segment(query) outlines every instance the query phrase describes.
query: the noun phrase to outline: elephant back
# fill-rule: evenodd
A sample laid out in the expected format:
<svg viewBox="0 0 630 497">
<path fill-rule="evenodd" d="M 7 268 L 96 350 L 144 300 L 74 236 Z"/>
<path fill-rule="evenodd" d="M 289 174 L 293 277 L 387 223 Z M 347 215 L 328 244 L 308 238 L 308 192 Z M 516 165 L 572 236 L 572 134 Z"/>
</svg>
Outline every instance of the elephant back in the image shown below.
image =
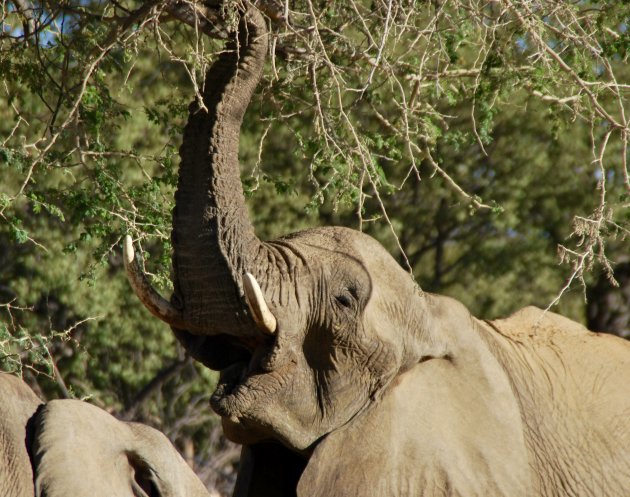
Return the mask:
<svg viewBox="0 0 630 497">
<path fill-rule="evenodd" d="M 588 335 L 589 331 L 579 323 L 553 312 L 544 310 L 534 306 L 527 306 L 515 312 L 507 318 L 488 321 L 490 325 L 503 335 L 514 340 L 523 342 L 532 341 L 544 342 L 550 340 L 554 337 L 565 336 L 571 337 Z"/>
<path fill-rule="evenodd" d="M 545 488 L 564 488 L 567 495 L 626 495 L 630 484 L 630 475 L 627 468 L 630 457 L 630 429 L 626 420 L 630 409 L 630 396 L 626 395 L 630 381 L 630 342 L 612 335 L 591 332 L 578 323 L 551 312 L 529 306 L 506 319 L 488 322 L 499 335 L 494 335 L 499 346 L 493 348 L 509 377 L 524 420 L 525 436 L 535 474 L 544 475 L 535 495 L 546 495 Z M 578 478 L 577 475 L 592 475 L 593 468 L 597 468 L 598 478 Z"/>
</svg>

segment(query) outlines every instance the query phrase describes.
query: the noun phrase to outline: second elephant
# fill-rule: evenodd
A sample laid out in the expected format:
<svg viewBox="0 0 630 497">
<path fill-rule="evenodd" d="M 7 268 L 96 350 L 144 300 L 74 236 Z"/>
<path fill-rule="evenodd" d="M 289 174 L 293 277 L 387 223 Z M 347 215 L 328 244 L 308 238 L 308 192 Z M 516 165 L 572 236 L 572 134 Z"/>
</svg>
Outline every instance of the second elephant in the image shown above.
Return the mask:
<svg viewBox="0 0 630 497">
<path fill-rule="evenodd" d="M 4 497 L 157 497 L 210 497 L 208 491 L 165 436 L 161 432 L 143 424 L 122 422 L 96 406 L 76 400 L 55 400 L 44 404 L 22 380 L 9 374 L 0 373 L 0 494 Z"/>
</svg>

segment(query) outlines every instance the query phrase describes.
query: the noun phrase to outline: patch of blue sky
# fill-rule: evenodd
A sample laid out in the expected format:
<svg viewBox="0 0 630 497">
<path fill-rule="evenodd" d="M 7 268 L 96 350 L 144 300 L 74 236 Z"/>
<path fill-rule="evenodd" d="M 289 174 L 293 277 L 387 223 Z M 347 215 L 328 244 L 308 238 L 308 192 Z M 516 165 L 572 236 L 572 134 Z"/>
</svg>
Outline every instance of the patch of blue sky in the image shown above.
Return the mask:
<svg viewBox="0 0 630 497">
<path fill-rule="evenodd" d="M 515 42 L 517 49 L 520 53 L 523 53 L 528 50 L 529 46 L 529 45 L 526 38 L 524 37 L 518 37 Z"/>
<path fill-rule="evenodd" d="M 61 12 L 53 14 L 40 3 L 33 3 L 33 7 L 30 15 L 38 27 L 37 32 L 37 42 L 40 46 L 47 47 L 55 46 L 59 41 L 60 36 L 71 33 L 77 27 L 77 15 Z M 24 36 L 25 32 L 21 20 L 16 16 L 12 16 L 12 20 L 11 24 L 4 22 L 1 29 L 10 36 L 17 38 Z M 95 2 L 88 0 L 81 0 L 77 3 L 81 6 L 94 5 Z M 8 9 L 10 13 L 15 13 L 17 9 L 10 3 L 8 3 Z M 102 5 L 100 1 L 96 4 Z"/>
<path fill-rule="evenodd" d="M 608 182 L 612 182 L 615 178 L 615 170 L 611 168 L 605 170 L 606 181 Z M 600 168 L 596 168 L 593 172 L 593 176 L 597 181 L 601 181 L 603 177 L 602 169 Z"/>
</svg>

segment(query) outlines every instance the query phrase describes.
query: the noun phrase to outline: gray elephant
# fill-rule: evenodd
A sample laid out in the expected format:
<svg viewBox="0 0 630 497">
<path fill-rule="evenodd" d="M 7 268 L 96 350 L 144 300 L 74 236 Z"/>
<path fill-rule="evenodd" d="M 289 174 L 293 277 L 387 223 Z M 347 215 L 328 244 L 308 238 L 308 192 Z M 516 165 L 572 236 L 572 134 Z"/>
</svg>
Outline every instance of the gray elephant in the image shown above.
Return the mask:
<svg viewBox="0 0 630 497">
<path fill-rule="evenodd" d="M 268 242 L 259 240 L 249 219 L 239 176 L 238 150 L 240 126 L 249 101 L 260 78 L 268 48 L 265 21 L 252 6 L 241 16 L 238 33 L 206 74 L 202 103 L 192 102 L 180 152 L 181 160 L 172 229 L 174 292 L 169 302 L 151 288 L 135 259 L 130 239 L 125 241 L 125 259 L 131 283 L 148 310 L 172 326 L 177 337 L 197 360 L 222 373 L 211 406 L 221 416 L 227 437 L 244 445 L 235 496 L 367 497 L 414 496 L 618 496 L 630 493 L 630 344 L 618 338 L 591 333 L 577 323 L 531 306 L 502 321 L 477 320 L 456 300 L 422 292 L 379 243 L 363 233 L 340 227 L 307 230 Z"/>
<path fill-rule="evenodd" d="M 88 403 L 74 400 L 55 400 L 44 404 L 23 381 L 12 375 L 0 372 L 0 496 L 5 497 L 167 497 L 210 497 L 208 491 L 164 435 L 160 432 L 143 424 L 121 422 L 106 412 Z"/>
</svg>

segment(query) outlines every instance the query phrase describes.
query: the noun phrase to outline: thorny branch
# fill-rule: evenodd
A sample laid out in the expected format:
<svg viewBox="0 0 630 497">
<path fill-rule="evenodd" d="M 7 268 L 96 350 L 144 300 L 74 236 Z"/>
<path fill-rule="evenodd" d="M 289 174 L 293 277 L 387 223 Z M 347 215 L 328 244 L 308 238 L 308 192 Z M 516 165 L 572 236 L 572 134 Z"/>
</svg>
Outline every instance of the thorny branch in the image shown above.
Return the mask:
<svg viewBox="0 0 630 497">
<path fill-rule="evenodd" d="M 480 149 L 485 152 L 489 138 L 481 118 L 481 103 L 490 110 L 517 91 L 527 92 L 531 97 L 570 113 L 574 118 L 592 125 L 594 146 L 600 150 L 593 174 L 605 176 L 615 169 L 630 194 L 630 176 L 627 163 L 629 126 L 625 108 L 629 86 L 618 81 L 616 60 L 607 54 L 605 44 L 625 36 L 616 25 L 600 28 L 597 20 L 604 6 L 531 0 L 525 2 L 461 0 L 428 3 L 422 7 L 397 0 L 380 0 L 370 5 L 357 0 L 321 7 L 310 0 L 283 2 L 265 0 L 256 5 L 269 17 L 273 46 L 271 76 L 277 84 L 309 82 L 310 94 L 294 94 L 281 90 L 274 96 L 280 109 L 278 117 L 285 119 L 298 115 L 312 115 L 318 147 L 310 159 L 309 177 L 314 187 L 313 201 L 320 204 L 329 198 L 335 206 L 349 197 L 355 202 L 359 227 L 363 226 L 367 200 L 375 205 L 412 273 L 397 231 L 388 214 L 385 192 L 390 187 L 388 176 L 395 176 L 394 166 L 407 172 L 396 188 L 409 188 L 408 180 L 421 181 L 423 167 L 439 177 L 474 210 L 492 209 L 493 203 L 471 194 L 468 179 L 457 176 L 453 165 L 443 163 L 435 147 L 454 119 L 439 101 L 452 92 L 471 102 L 470 125 Z M 156 49 L 184 68 L 196 93 L 211 50 L 204 37 L 224 38 L 233 25 L 234 2 L 175 0 L 153 0 L 139 3 L 114 2 L 104 7 L 71 2 L 42 4 L 25 0 L 6 2 L 0 17 L 5 28 L 0 35 L 1 43 L 36 43 L 45 36 L 69 44 L 72 35 L 61 27 L 71 14 L 79 31 L 95 20 L 107 27 L 79 68 L 67 64 L 57 77 L 52 63 L 42 68 L 64 94 L 52 108 L 64 114 L 60 124 L 45 126 L 36 142 L 19 143 L 20 130 L 33 126 L 13 100 L 11 104 L 16 119 L 1 146 L 18 150 L 29 160 L 21 181 L 0 204 L 0 219 L 10 222 L 6 211 L 26 196 L 39 168 L 49 167 L 65 133 L 77 129 L 75 147 L 64 152 L 78 158 L 74 163 L 89 170 L 92 159 L 107 160 L 117 155 L 132 160 L 146 177 L 143 164 L 156 159 L 129 151 L 93 150 L 94 138 L 85 133 L 80 110 L 87 92 L 114 49 L 123 49 L 136 53 L 140 38 L 153 35 Z M 579 246 L 605 252 L 607 227 L 616 222 L 603 185 L 599 191 L 599 208 L 590 216 L 577 212 L 575 221 L 579 226 L 586 220 L 595 228 L 585 232 Z M 131 196 L 123 196 L 127 205 L 109 212 L 140 239 L 146 236 L 140 229 L 145 225 Z M 591 256 L 568 246 L 561 248 L 562 259 L 575 265 L 566 286 L 582 279 Z M 369 121 L 383 123 L 386 135 L 394 139 L 403 158 L 394 158 L 391 151 L 377 149 Z M 172 25 L 185 23 L 193 33 L 187 55 L 174 44 Z M 615 160 L 605 152 L 613 142 L 619 154 Z M 258 163 L 253 173 L 256 183 L 266 165 Z M 386 95 L 387 108 L 374 101 L 374 95 Z M 459 50 L 477 54 L 469 59 L 458 58 Z M 319 164 L 323 161 L 333 165 L 324 175 Z M 78 52 L 80 47 L 69 45 L 66 53 Z M 7 96 L 15 91 L 4 81 Z M 595 68 L 595 74 L 587 74 L 583 67 Z M 166 240 L 168 234 L 156 228 L 159 236 Z M 365 118 L 366 103 L 372 115 Z M 606 258 L 595 258 L 603 265 Z"/>
<path fill-rule="evenodd" d="M 58 370 L 51 349 L 55 344 L 72 341 L 74 332 L 88 322 L 100 320 L 102 316 L 91 316 L 78 320 L 63 330 L 56 330 L 51 327 L 46 333 L 38 331 L 24 329 L 15 317 L 15 313 L 33 312 L 33 308 L 16 305 L 14 300 L 0 305 L 0 314 L 3 318 L 0 323 L 0 361 L 1 369 L 15 372 L 21 376 L 26 369 L 38 375 L 42 374 L 56 381 L 64 398 L 72 397 Z M 8 322 L 4 319 L 8 315 Z"/>
</svg>

